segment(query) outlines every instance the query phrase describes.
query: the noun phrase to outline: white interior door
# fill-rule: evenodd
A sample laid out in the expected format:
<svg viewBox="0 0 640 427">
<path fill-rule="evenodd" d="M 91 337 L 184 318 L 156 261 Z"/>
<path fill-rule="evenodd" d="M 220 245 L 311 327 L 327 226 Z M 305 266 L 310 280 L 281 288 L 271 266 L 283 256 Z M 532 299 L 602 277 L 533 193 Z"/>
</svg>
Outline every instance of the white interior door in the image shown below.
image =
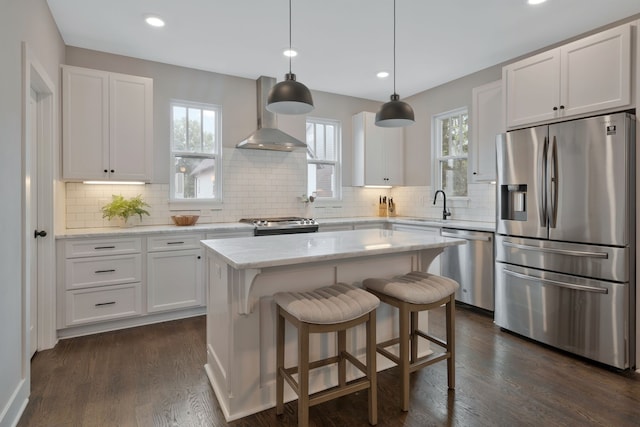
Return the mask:
<svg viewBox="0 0 640 427">
<path fill-rule="evenodd" d="M 37 181 L 38 114 L 37 93 L 31 88 L 31 95 L 29 99 L 27 136 L 25 169 L 25 217 L 28 224 L 25 228 L 27 247 L 25 248 L 27 256 L 26 263 L 26 282 L 28 286 L 29 304 L 29 322 L 30 356 L 34 355 L 37 349 L 38 339 L 37 317 L 38 285 L 38 242 L 35 238 L 35 230 L 38 230 L 38 202 Z"/>
</svg>

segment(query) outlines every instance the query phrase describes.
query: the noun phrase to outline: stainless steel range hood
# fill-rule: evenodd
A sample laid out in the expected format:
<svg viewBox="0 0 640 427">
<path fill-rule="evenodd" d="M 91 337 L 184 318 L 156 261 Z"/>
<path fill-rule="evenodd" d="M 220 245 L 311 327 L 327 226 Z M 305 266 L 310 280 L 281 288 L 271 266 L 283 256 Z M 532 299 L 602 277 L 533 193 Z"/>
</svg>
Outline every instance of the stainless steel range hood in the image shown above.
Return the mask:
<svg viewBox="0 0 640 427">
<path fill-rule="evenodd" d="M 305 143 L 277 129 L 277 115 L 266 110 L 266 103 L 269 91 L 276 84 L 276 78 L 261 76 L 257 79 L 257 107 L 258 129 L 241 142 L 237 144 L 236 148 L 287 151 L 291 151 L 298 148 L 307 148 Z"/>
</svg>

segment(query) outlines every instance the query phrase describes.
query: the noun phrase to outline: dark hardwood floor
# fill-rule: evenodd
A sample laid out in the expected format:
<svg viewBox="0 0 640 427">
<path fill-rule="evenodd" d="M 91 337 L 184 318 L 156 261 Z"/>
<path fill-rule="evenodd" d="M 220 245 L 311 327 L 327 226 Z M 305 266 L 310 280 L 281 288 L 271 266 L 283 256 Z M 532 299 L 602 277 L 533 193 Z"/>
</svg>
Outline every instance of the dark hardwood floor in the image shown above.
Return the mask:
<svg viewBox="0 0 640 427">
<path fill-rule="evenodd" d="M 379 373 L 379 426 L 640 426 L 640 375 L 633 372 L 618 372 L 534 343 L 500 330 L 488 316 L 459 306 L 456 317 L 457 358 L 456 363 L 457 386 L 455 391 L 446 391 L 446 363 L 438 363 L 412 375 L 410 412 L 403 414 L 399 409 L 399 385 L 395 368 Z M 277 417 L 273 409 L 227 424 L 205 375 L 205 317 L 194 318 L 61 341 L 54 349 L 37 353 L 32 362 L 32 391 L 30 400 L 19 426 L 234 426 L 297 426 L 295 402 L 287 404 L 283 416 Z M 313 407 L 310 412 L 311 426 L 367 426 L 367 394 L 362 392 Z M 430 328 L 442 328 L 443 309 L 430 313 Z"/>
</svg>

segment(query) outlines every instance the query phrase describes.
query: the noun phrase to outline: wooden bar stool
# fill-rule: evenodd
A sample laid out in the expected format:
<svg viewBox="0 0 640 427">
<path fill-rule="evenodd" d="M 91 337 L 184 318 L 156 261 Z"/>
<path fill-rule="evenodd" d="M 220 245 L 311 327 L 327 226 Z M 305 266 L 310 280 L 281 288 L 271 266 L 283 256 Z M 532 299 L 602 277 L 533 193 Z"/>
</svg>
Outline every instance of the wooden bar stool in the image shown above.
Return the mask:
<svg viewBox="0 0 640 427">
<path fill-rule="evenodd" d="M 285 379 L 298 396 L 298 426 L 308 426 L 309 407 L 321 403 L 361 390 L 368 389 L 369 423 L 374 426 L 377 422 L 376 342 L 376 332 L 375 328 L 376 310 L 380 302 L 378 298 L 365 290 L 346 284 L 339 283 L 334 285 L 309 292 L 283 292 L 273 295 L 277 306 L 277 329 L 276 414 L 283 414 L 284 386 Z M 310 363 L 309 358 L 309 336 L 313 333 L 327 333 L 337 331 L 337 341 L 338 355 Z M 309 397 L 309 370 L 338 363 L 338 385 Z M 366 323 L 366 366 L 346 350 L 346 330 L 362 323 Z M 297 328 L 298 338 L 298 366 L 285 368 L 284 363 L 285 329 L 285 319 Z M 347 359 L 366 376 L 346 383 L 346 363 Z M 294 373 L 298 373 L 298 382 L 293 377 Z"/>
<path fill-rule="evenodd" d="M 401 373 L 401 406 L 403 411 L 408 411 L 409 405 L 409 377 L 410 373 L 437 362 L 447 359 L 448 388 L 452 390 L 455 386 L 455 320 L 454 316 L 455 306 L 455 293 L 459 286 L 457 282 L 448 278 L 421 272 L 412 272 L 406 275 L 390 279 L 371 278 L 363 280 L 363 286 L 370 292 L 379 297 L 382 302 L 389 304 L 399 309 L 399 337 L 377 344 L 377 351 L 398 365 Z M 446 303 L 446 342 L 438 338 L 418 329 L 418 318 L 419 312 L 439 307 Z M 419 337 L 426 339 L 443 348 L 443 352 L 430 354 L 424 357 L 418 358 L 417 353 Z M 399 343 L 399 357 L 390 352 L 385 348 Z"/>
</svg>

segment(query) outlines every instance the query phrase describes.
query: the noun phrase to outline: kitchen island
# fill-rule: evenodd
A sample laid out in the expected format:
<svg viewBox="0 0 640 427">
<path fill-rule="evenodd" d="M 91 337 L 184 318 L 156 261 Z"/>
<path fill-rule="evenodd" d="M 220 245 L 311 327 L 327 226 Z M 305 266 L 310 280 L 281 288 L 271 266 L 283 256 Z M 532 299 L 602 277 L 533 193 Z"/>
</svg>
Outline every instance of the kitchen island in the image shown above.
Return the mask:
<svg viewBox="0 0 640 427">
<path fill-rule="evenodd" d="M 391 277 L 411 271 L 426 271 L 431 261 L 447 247 L 464 243 L 464 240 L 436 237 L 419 232 L 384 230 L 356 230 L 348 231 L 251 237 L 201 241 L 206 251 L 207 281 L 207 358 L 206 371 L 227 421 L 233 420 L 275 406 L 275 327 L 276 311 L 272 296 L 279 291 L 305 291 L 340 282 L 361 286 L 361 281 L 368 277 Z M 397 328 L 397 314 L 388 306 L 380 305 L 377 315 L 377 342 L 392 338 Z M 334 355 L 335 339 L 330 335 L 319 334 L 310 338 L 311 360 Z M 313 372 L 310 378 L 310 391 L 315 392 L 333 385 L 336 374 L 334 367 L 327 367 Z M 365 332 L 363 327 L 349 332 L 347 345 L 355 355 L 364 357 Z M 296 339 L 293 328 L 287 328 L 285 352 L 287 367 L 297 363 Z M 378 371 L 392 366 L 386 358 L 378 357 Z M 285 386 L 285 401 L 292 400 L 296 396 Z M 420 327 L 426 329 L 427 318 L 424 314 L 420 319 Z M 430 351 L 425 343 L 419 350 L 422 355 Z M 355 378 L 359 371 L 348 371 L 348 379 Z"/>
</svg>

